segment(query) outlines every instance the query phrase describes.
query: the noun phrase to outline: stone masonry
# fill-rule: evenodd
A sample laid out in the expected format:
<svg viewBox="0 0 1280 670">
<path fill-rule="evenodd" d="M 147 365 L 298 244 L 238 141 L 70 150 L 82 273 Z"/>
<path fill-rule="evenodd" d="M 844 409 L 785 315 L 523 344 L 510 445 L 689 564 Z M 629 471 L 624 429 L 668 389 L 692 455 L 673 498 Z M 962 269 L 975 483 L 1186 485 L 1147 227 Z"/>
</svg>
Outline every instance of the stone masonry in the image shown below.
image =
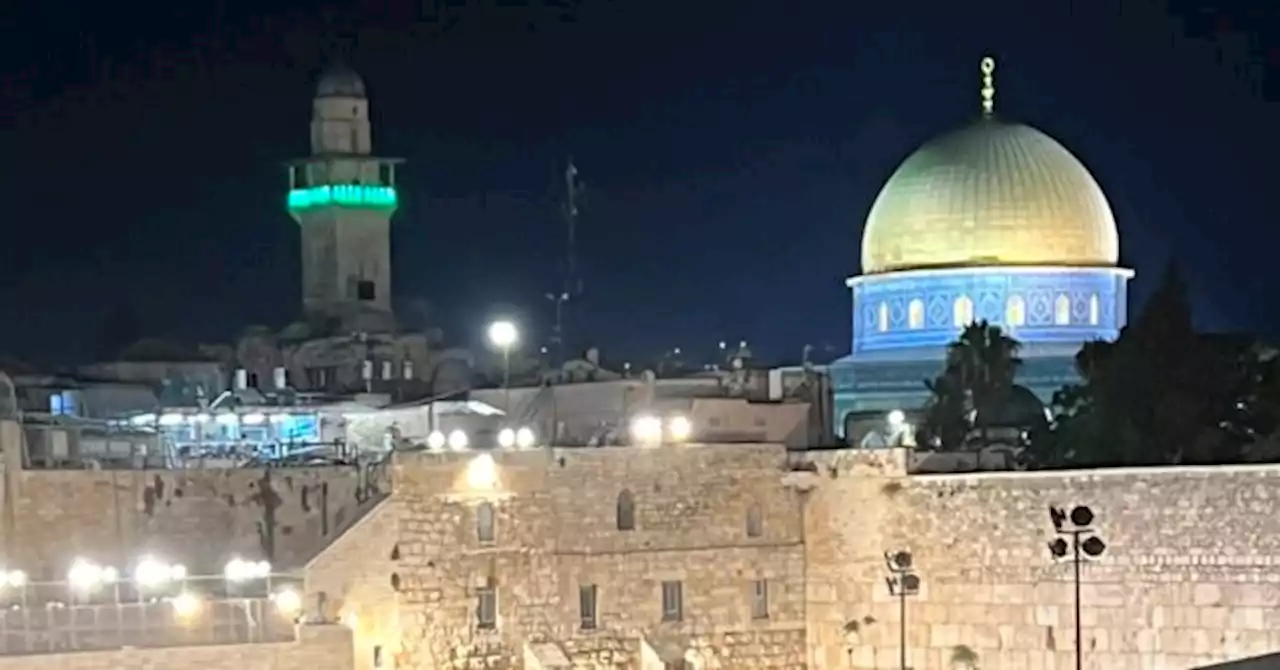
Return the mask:
<svg viewBox="0 0 1280 670">
<path fill-rule="evenodd" d="M 1102 559 L 1083 569 L 1082 620 L 1086 667 L 1111 670 L 1193 668 L 1280 650 L 1280 517 L 1276 513 L 1280 469 L 1271 466 L 907 476 L 902 453 L 831 451 L 789 455 L 777 445 L 690 446 L 655 449 L 583 449 L 495 454 L 495 483 L 477 488 L 467 473 L 477 454 L 400 454 L 395 462 L 393 497 L 313 562 L 309 585 L 342 611 L 359 612 L 355 648 L 393 653 L 399 669 L 562 667 L 536 659 L 529 649 L 555 647 L 576 668 L 649 669 L 653 657 L 682 658 L 693 668 L 761 668 L 863 669 L 899 667 L 899 602 L 887 592 L 885 552 L 912 551 L 923 588 L 907 601 L 907 645 L 911 668 L 932 669 L 1030 670 L 1072 667 L 1074 633 L 1071 566 L 1053 562 L 1046 545 L 1054 536 L 1048 507 L 1088 504 L 1098 513 L 1097 530 L 1109 546 Z M 663 621 L 663 582 L 681 583 L 681 620 Z M 596 586 L 596 628 L 582 628 L 579 588 Z M 635 530 L 618 529 L 618 497 L 626 490 L 634 501 Z M 497 610 L 493 627 L 479 625 L 479 598 L 492 589 Z M 477 529 L 486 503 L 494 510 L 493 542 L 482 541 Z M 753 611 L 756 582 L 767 583 L 767 612 Z M 748 509 L 759 509 L 760 534 L 748 533 Z"/>
<path fill-rule="evenodd" d="M 339 626 L 300 626 L 298 642 L 142 649 L 7 657 L 0 656 L 0 670 L 151 670 L 160 668 L 212 670 L 346 670 L 350 668 L 351 636 L 348 630 Z"/>
<path fill-rule="evenodd" d="M 298 569 L 387 495 L 387 469 L 347 466 L 272 469 L 256 468 L 221 468 L 178 470 L 22 470 L 14 456 L 20 432 L 3 430 L 13 422 L 0 422 L 0 446 L 4 447 L 6 467 L 0 480 L 0 569 L 24 569 L 33 581 L 61 581 L 76 556 L 118 567 L 125 575 L 144 554 L 154 554 L 165 560 L 183 563 L 191 574 L 218 575 L 229 557 L 268 558 L 281 570 Z"/>
</svg>

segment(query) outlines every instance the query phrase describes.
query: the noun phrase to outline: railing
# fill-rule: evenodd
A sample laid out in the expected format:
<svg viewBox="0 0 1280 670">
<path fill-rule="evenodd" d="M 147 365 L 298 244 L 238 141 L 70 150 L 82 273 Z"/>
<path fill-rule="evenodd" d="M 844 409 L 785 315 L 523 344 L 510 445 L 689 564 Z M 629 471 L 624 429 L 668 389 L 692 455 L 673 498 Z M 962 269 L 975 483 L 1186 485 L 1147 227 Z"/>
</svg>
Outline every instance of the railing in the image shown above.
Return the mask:
<svg viewBox="0 0 1280 670">
<path fill-rule="evenodd" d="M 231 582 L 221 576 L 187 578 L 144 589 L 131 582 L 102 583 L 91 589 L 65 582 L 47 582 L 5 586 L 0 593 L 0 655 L 20 655 L 134 648 L 285 642 L 295 640 L 295 625 L 301 610 L 300 579 L 284 575 L 273 575 L 249 581 Z"/>
</svg>

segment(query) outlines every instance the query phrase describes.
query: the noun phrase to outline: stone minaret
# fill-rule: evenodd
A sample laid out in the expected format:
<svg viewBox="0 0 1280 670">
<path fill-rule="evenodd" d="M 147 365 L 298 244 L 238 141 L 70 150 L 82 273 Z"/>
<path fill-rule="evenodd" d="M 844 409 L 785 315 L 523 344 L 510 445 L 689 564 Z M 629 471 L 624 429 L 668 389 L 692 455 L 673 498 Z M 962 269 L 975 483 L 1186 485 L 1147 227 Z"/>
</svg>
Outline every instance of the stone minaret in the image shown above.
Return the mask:
<svg viewBox="0 0 1280 670">
<path fill-rule="evenodd" d="M 368 101 L 364 84 L 356 73 L 344 67 L 330 68 L 320 79 L 314 103 L 311 125 L 311 156 L 289 163 L 288 211 L 301 226 L 302 280 L 304 310 L 310 315 L 339 317 L 348 320 L 362 315 L 391 315 L 391 274 L 390 221 L 398 203 L 394 170 L 401 159 L 373 157 Z"/>
</svg>

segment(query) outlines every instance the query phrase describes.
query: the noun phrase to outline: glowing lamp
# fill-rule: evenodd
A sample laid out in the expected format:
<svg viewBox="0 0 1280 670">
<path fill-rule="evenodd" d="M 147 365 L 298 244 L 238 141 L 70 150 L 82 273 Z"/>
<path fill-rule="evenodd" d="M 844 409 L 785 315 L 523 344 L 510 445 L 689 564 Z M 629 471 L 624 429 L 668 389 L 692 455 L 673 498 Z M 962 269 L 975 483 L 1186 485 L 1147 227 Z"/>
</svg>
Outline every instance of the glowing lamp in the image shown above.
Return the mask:
<svg viewBox="0 0 1280 670">
<path fill-rule="evenodd" d="M 670 439 L 675 442 L 683 442 L 688 440 L 692 434 L 692 423 L 686 416 L 674 416 L 668 422 L 667 429 Z"/>
<path fill-rule="evenodd" d="M 642 415 L 633 419 L 630 426 L 631 435 L 633 440 L 640 444 L 656 444 L 661 442 L 663 430 L 662 421 L 658 417 L 649 415 Z"/>
<path fill-rule="evenodd" d="M 497 465 L 492 456 L 486 453 L 482 453 L 472 458 L 467 466 L 466 473 L 467 486 L 474 490 L 491 490 L 497 487 L 498 481 Z"/>
</svg>

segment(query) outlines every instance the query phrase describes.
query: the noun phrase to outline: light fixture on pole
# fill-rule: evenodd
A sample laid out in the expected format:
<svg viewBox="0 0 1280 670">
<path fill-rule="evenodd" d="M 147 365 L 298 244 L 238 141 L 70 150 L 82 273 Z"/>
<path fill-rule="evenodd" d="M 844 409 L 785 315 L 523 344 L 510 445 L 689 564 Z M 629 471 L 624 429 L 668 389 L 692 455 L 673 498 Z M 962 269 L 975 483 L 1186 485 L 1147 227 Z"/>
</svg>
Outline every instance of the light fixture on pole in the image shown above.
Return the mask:
<svg viewBox="0 0 1280 670">
<path fill-rule="evenodd" d="M 1092 526 L 1096 516 L 1089 507 L 1081 505 L 1073 508 L 1068 515 L 1062 508 L 1050 507 L 1049 514 L 1058 538 L 1049 543 L 1048 547 L 1051 555 L 1055 561 L 1071 562 L 1073 566 L 1074 598 L 1074 626 L 1076 657 L 1075 666 L 1077 670 L 1082 670 L 1081 582 L 1081 563 L 1100 557 L 1106 551 L 1106 544 L 1095 532 Z"/>
<path fill-rule="evenodd" d="M 907 670 L 908 653 L 907 638 L 907 598 L 918 594 L 921 582 L 913 567 L 913 555 L 907 551 L 898 551 L 893 553 L 886 552 L 885 559 L 890 575 L 886 580 L 890 594 L 897 597 L 899 601 L 900 637 L 900 670 Z"/>
<path fill-rule="evenodd" d="M 519 337 L 518 330 L 513 322 L 506 320 L 500 320 L 491 323 L 488 329 L 488 338 L 491 344 L 501 350 L 503 355 L 503 373 L 504 411 L 509 417 L 510 411 L 510 354 L 512 347 L 516 345 Z"/>
</svg>

